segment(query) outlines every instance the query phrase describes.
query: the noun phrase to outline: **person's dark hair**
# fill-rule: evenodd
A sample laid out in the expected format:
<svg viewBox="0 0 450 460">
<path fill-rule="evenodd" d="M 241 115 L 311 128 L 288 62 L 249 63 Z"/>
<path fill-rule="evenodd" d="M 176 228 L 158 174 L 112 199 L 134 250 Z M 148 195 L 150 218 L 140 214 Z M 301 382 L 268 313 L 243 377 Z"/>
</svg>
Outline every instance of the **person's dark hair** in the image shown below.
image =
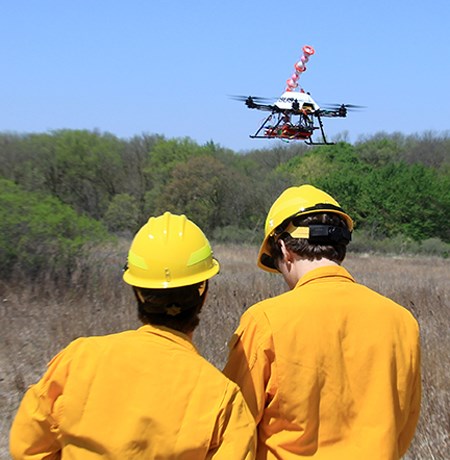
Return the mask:
<svg viewBox="0 0 450 460">
<path fill-rule="evenodd" d="M 192 285 L 165 289 L 153 289 L 134 287 L 133 288 L 138 304 L 138 318 L 142 323 L 147 324 L 163 326 L 185 333 L 190 333 L 199 325 L 199 315 L 205 300 L 208 288 L 208 281 Z"/>
<path fill-rule="evenodd" d="M 324 244 L 314 244 L 303 238 L 294 238 L 288 233 L 281 230 L 281 234 L 275 232 L 275 236 L 271 237 L 268 242 L 270 252 L 274 262 L 283 257 L 279 243 L 281 239 L 285 242 L 286 247 L 295 253 L 302 259 L 313 261 L 325 258 L 340 264 L 344 259 L 346 255 L 347 244 L 344 242 L 332 242 Z M 295 226 L 300 227 L 306 227 L 312 225 L 328 225 L 348 229 L 347 223 L 343 217 L 338 214 L 325 213 L 317 213 L 296 217 L 292 220 Z M 287 228 L 288 222 L 284 222 L 282 227 Z"/>
</svg>

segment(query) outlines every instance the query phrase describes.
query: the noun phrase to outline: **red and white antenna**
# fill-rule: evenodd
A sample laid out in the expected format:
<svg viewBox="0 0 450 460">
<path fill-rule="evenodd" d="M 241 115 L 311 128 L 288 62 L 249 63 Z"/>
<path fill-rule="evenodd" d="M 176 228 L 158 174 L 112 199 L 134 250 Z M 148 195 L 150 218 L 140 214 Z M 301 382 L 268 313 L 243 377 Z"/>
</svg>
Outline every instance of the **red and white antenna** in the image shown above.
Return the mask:
<svg viewBox="0 0 450 460">
<path fill-rule="evenodd" d="M 310 56 L 312 56 L 315 52 L 314 47 L 306 45 L 302 47 L 303 54 L 298 62 L 294 66 L 295 71 L 292 75 L 286 82 L 287 85 L 285 91 L 287 92 L 294 91 L 298 86 L 298 81 L 301 75 L 306 69 L 306 65 L 305 65 L 308 61 Z"/>
</svg>

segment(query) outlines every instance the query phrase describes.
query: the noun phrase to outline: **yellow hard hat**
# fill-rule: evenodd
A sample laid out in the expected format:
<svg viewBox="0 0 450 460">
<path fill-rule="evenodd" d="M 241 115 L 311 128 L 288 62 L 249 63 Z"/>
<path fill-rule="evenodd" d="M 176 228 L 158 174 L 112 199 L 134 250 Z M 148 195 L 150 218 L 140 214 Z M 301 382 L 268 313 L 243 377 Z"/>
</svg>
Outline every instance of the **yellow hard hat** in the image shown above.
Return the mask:
<svg viewBox="0 0 450 460">
<path fill-rule="evenodd" d="M 353 222 L 350 216 L 346 214 L 335 199 L 325 192 L 311 185 L 303 185 L 296 187 L 291 187 L 287 189 L 279 196 L 270 209 L 265 224 L 265 237 L 260 249 L 258 257 L 258 266 L 262 269 L 269 272 L 278 273 L 272 266 L 270 252 L 267 245 L 269 237 L 273 235 L 276 228 L 286 220 L 298 216 L 322 212 L 330 212 L 341 215 L 345 219 L 349 231 L 353 231 Z"/>
<path fill-rule="evenodd" d="M 138 232 L 133 239 L 128 255 L 127 267 L 123 275 L 124 282 L 133 286 L 145 288 L 170 288 L 190 285 L 204 281 L 219 273 L 219 262 L 213 258 L 212 249 L 206 237 L 199 227 L 183 215 L 175 215 L 167 212 L 157 217 L 151 217 L 148 221 Z"/>
</svg>

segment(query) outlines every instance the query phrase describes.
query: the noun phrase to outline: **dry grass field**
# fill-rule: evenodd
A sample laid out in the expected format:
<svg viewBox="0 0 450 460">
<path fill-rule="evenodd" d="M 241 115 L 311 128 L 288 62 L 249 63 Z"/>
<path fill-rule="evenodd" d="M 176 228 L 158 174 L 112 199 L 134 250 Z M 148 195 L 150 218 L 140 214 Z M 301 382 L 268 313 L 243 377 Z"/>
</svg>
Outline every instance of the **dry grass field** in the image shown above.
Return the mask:
<svg viewBox="0 0 450 460">
<path fill-rule="evenodd" d="M 123 243 L 120 248 L 106 248 L 90 260 L 85 260 L 73 276 L 70 288 L 62 289 L 44 279 L 34 286 L 22 283 L 0 284 L 0 459 L 9 459 L 7 447 L 9 426 L 26 387 L 37 380 L 45 369 L 46 362 L 60 349 L 79 336 L 110 333 L 138 326 L 133 298 L 129 288 L 121 280 L 121 268 L 125 260 L 127 244 Z M 357 280 L 392 298 L 413 312 L 421 325 L 423 364 L 423 398 L 421 418 L 414 442 L 405 459 L 442 460 L 450 458 L 450 395 L 449 391 L 450 373 L 450 261 L 441 259 L 364 256 L 350 254 L 344 264 Z M 264 273 L 255 267 L 256 248 L 219 246 L 214 249 L 222 267 L 221 274 L 212 280 L 207 304 L 202 313 L 202 320 L 194 338 L 201 353 L 217 367 L 222 368 L 227 356 L 227 342 L 238 322 L 240 314 L 249 306 L 257 301 L 285 290 L 281 277 Z"/>
</svg>

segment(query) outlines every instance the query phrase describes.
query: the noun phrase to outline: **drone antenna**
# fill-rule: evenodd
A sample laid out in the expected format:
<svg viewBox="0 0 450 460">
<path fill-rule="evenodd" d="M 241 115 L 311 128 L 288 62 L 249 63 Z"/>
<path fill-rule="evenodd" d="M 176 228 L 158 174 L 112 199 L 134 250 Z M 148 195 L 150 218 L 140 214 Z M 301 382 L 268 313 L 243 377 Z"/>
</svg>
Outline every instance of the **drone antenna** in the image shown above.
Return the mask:
<svg viewBox="0 0 450 460">
<path fill-rule="evenodd" d="M 292 75 L 286 82 L 287 86 L 286 87 L 285 92 L 295 91 L 298 86 L 298 81 L 302 72 L 306 71 L 306 67 L 305 65 L 308 61 L 310 56 L 312 56 L 315 52 L 314 47 L 307 45 L 302 47 L 303 54 L 298 62 L 294 66 L 295 71 Z"/>
</svg>

